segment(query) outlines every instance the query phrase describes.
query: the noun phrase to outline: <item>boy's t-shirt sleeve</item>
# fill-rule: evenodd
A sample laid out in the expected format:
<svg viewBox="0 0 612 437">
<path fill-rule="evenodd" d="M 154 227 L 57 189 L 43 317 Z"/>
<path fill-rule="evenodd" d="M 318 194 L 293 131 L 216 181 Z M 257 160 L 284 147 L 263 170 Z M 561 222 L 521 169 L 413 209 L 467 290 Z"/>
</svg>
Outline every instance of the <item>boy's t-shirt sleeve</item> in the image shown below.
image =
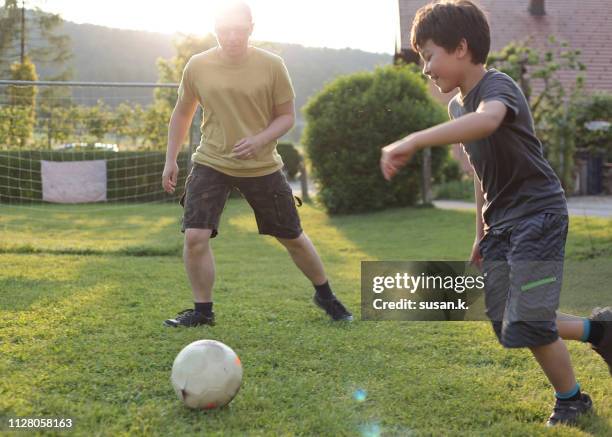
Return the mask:
<svg viewBox="0 0 612 437">
<path fill-rule="evenodd" d="M 273 93 L 273 97 L 274 105 L 279 105 L 295 99 L 295 94 L 288 71 L 283 61 L 279 60 L 280 61 L 275 63 Z"/>
<path fill-rule="evenodd" d="M 182 78 L 178 90 L 178 101 L 190 101 L 197 100 L 197 94 L 195 91 L 195 87 L 193 83 L 192 76 L 192 64 L 190 60 L 186 65 L 183 71 Z"/>
<path fill-rule="evenodd" d="M 500 101 L 507 107 L 508 111 L 506 115 L 506 121 L 513 121 L 519 114 L 519 91 L 518 87 L 510 77 L 502 74 L 498 74 L 493 76 L 483 84 L 483 86 L 480 92 L 480 102 L 495 101 Z"/>
<path fill-rule="evenodd" d="M 449 102 L 447 106 L 447 111 L 450 119 L 453 120 L 459 117 L 461 115 L 457 112 L 459 112 L 457 108 L 456 96 L 449 101 Z"/>
</svg>

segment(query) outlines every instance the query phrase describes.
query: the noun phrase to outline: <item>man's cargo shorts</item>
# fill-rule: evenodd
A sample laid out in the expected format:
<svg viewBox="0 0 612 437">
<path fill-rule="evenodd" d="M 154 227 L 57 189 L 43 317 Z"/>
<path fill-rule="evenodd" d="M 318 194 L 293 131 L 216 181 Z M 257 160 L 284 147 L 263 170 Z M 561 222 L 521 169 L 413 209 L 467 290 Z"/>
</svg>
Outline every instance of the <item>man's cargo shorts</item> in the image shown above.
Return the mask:
<svg viewBox="0 0 612 437">
<path fill-rule="evenodd" d="M 286 178 L 281 170 L 265 176 L 257 177 L 235 177 L 227 175 L 207 166 L 194 163 L 192 170 L 187 178 L 181 204 L 184 208 L 182 227 L 182 232 L 191 228 L 212 230 L 211 239 L 218 234 L 220 218 L 227 200 L 232 189 L 237 188 L 250 205 L 254 211 L 259 233 L 286 239 L 296 239 L 302 234 L 300 219 L 295 204 L 295 199 Z"/>
<path fill-rule="evenodd" d="M 534 347 L 549 344 L 557 340 L 559 336 L 555 320 L 558 307 L 562 282 L 565 245 L 568 229 L 568 215 L 541 213 L 526 218 L 513 225 L 497 229 L 490 229 L 481 241 L 479 246 L 483 261 L 486 311 L 501 344 L 506 348 Z"/>
</svg>

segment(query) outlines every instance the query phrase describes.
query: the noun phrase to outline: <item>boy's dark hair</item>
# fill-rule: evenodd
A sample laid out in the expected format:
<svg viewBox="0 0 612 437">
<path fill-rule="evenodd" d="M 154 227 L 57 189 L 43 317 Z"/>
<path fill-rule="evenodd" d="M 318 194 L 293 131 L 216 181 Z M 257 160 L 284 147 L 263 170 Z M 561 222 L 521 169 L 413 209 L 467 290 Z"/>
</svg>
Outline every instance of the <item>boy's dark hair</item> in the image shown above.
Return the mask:
<svg viewBox="0 0 612 437">
<path fill-rule="evenodd" d="M 453 0 L 431 3 L 422 7 L 418 10 L 413 21 L 411 32 L 411 43 L 413 50 L 417 51 L 430 39 L 437 45 L 443 47 L 449 53 L 455 50 L 463 37 L 467 41 L 467 45 L 471 55 L 471 59 L 474 64 L 485 64 L 490 48 L 490 31 L 488 22 L 482 10 L 471 1 L 467 0 Z"/>
</svg>

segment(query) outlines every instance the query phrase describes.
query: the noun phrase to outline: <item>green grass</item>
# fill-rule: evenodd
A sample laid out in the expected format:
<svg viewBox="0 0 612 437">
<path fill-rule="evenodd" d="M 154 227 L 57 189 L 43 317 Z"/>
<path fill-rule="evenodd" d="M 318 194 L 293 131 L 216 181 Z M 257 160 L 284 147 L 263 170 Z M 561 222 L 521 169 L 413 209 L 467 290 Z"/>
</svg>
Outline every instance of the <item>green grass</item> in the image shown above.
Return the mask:
<svg viewBox="0 0 612 437">
<path fill-rule="evenodd" d="M 180 209 L 173 205 L 0 207 L 0 421 L 4 426 L 8 417 L 47 416 L 75 418 L 75 435 L 276 435 L 377 435 L 399 436 L 414 435 L 610 435 L 612 427 L 612 384 L 604 363 L 583 344 L 569 344 L 579 381 L 595 401 L 596 415 L 576 428 L 546 429 L 542 424 L 550 412 L 552 391 L 528 351 L 506 351 L 498 345 L 487 322 L 442 323 L 428 322 L 356 322 L 341 325 L 331 323 L 310 304 L 311 286 L 290 261 L 283 248 L 273 238 L 257 236 L 255 222 L 246 203 L 231 200 L 226 209 L 219 236 L 213 243 L 218 272 L 215 298 L 218 326 L 201 329 L 163 329 L 160 321 L 192 304 L 180 256 L 183 236 L 178 232 Z M 305 206 L 300 210 L 304 226 L 322 256 L 336 293 L 356 312 L 360 303 L 360 260 L 466 259 L 473 239 L 473 213 L 427 209 L 399 209 L 373 214 L 331 218 L 315 206 Z M 245 373 L 241 392 L 228 408 L 206 413 L 188 410 L 176 399 L 168 378 L 173 359 L 183 346 L 200 338 L 213 338 L 229 344 L 241 356 Z M 587 315 L 591 307 L 610 298 L 612 229 L 611 220 L 573 218 L 567 248 L 573 271 L 567 275 L 561 309 Z M 357 389 L 367 390 L 366 401 L 352 399 Z"/>
</svg>

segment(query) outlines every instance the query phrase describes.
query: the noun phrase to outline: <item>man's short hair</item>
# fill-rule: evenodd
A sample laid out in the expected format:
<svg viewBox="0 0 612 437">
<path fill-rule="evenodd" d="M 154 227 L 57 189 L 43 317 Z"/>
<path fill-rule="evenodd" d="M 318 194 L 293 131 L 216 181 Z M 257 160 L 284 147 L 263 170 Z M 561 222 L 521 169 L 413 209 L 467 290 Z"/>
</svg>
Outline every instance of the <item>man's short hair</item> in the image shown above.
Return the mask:
<svg viewBox="0 0 612 437">
<path fill-rule="evenodd" d="M 471 59 L 474 64 L 486 63 L 490 48 L 490 31 L 488 22 L 482 10 L 471 1 L 467 0 L 448 0 L 431 3 L 418 10 L 413 21 L 411 32 L 411 43 L 413 50 L 417 51 L 430 39 L 437 45 L 443 47 L 449 53 L 455 50 L 462 39 L 466 39 L 468 48 L 471 54 Z"/>
<path fill-rule="evenodd" d="M 217 9 L 215 16 L 215 22 L 217 22 L 221 19 L 229 16 L 238 15 L 242 15 L 247 18 L 250 23 L 253 21 L 252 16 L 252 12 L 250 6 L 245 2 L 241 1 L 237 1 L 225 2 Z"/>
</svg>

